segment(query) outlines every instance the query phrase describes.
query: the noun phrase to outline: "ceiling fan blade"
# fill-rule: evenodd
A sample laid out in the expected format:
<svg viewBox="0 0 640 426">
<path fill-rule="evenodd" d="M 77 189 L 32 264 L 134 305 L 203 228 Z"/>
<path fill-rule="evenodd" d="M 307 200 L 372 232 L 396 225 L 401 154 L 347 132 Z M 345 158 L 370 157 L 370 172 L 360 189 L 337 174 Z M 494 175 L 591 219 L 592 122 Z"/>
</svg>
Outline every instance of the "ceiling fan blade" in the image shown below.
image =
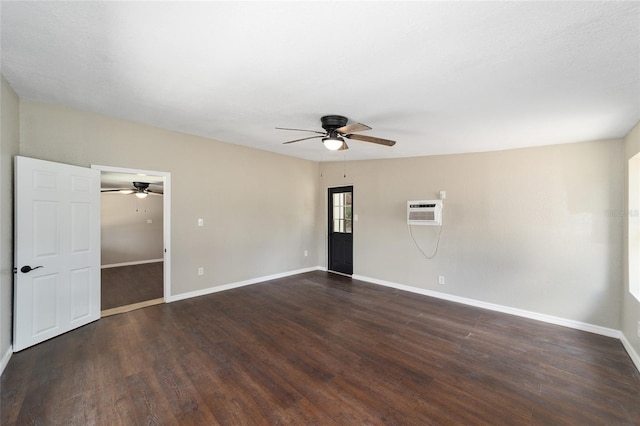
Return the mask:
<svg viewBox="0 0 640 426">
<path fill-rule="evenodd" d="M 310 139 L 319 138 L 325 137 L 326 135 L 324 133 L 320 136 L 313 136 L 300 139 L 293 140 L 285 142 L 283 142 L 283 144 L 287 144 L 301 141 Z"/>
<path fill-rule="evenodd" d="M 324 132 L 320 132 L 320 131 L 301 129 L 291 128 L 287 128 L 275 127 L 275 129 L 283 130 L 296 131 L 310 132 L 325 135 L 326 133 Z"/>
<path fill-rule="evenodd" d="M 101 189 L 101 192 L 118 192 L 122 189 Z"/>
<path fill-rule="evenodd" d="M 356 124 L 347 125 L 336 129 L 339 133 L 346 134 L 357 132 L 366 131 L 366 130 L 370 130 L 372 129 L 368 126 L 360 123 L 354 123 Z"/>
<path fill-rule="evenodd" d="M 368 142 L 374 143 L 387 146 L 394 146 L 396 143 L 396 141 L 369 136 L 363 135 L 351 134 L 343 135 L 349 139 L 353 139 Z"/>
<path fill-rule="evenodd" d="M 342 146 L 337 150 L 339 151 L 348 150 L 349 148 L 347 144 L 345 143 L 347 142 L 343 142 Z"/>
</svg>

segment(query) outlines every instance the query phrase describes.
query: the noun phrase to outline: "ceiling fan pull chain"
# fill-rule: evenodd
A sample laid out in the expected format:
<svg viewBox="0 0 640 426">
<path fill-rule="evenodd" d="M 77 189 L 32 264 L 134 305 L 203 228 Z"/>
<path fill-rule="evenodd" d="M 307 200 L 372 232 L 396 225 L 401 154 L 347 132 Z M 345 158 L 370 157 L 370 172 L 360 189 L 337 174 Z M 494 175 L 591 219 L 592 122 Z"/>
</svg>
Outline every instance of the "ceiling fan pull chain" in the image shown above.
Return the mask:
<svg viewBox="0 0 640 426">
<path fill-rule="evenodd" d="M 346 178 L 346 152 L 347 151 L 343 152 L 343 178 L 347 179 Z"/>
</svg>

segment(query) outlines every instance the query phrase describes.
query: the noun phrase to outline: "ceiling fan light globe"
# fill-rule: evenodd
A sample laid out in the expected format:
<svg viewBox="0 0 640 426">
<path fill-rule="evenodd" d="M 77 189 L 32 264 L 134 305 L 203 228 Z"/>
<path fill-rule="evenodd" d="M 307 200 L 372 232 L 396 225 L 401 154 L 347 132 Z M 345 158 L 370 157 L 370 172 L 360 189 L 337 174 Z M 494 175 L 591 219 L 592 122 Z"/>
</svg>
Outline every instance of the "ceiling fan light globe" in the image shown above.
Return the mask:
<svg viewBox="0 0 640 426">
<path fill-rule="evenodd" d="M 334 151 L 338 150 L 342 147 L 344 143 L 344 139 L 340 137 L 328 137 L 322 139 L 323 143 L 327 149 Z"/>
<path fill-rule="evenodd" d="M 148 194 L 143 192 L 138 192 L 134 195 L 137 197 L 141 199 L 146 198 Z"/>
</svg>

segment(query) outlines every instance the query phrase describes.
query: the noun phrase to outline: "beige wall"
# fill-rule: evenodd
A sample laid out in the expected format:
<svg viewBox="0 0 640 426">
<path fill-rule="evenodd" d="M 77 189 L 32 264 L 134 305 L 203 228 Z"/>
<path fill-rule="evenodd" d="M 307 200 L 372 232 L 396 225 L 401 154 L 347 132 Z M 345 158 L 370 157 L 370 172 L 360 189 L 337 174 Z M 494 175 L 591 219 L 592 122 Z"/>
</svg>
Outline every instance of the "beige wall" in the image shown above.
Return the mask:
<svg viewBox="0 0 640 426">
<path fill-rule="evenodd" d="M 354 184 L 354 213 L 360 217 L 354 225 L 354 274 L 582 322 L 619 330 L 622 280 L 622 217 L 606 213 L 624 208 L 622 166 L 622 141 L 613 140 L 484 153 L 351 162 L 346 164 L 340 163 L 323 163 L 318 204 L 325 203 L 326 187 Z M 414 246 L 408 234 L 406 222 L 406 200 L 438 198 L 439 190 L 447 190 L 443 216 L 443 227 L 439 252 L 433 260 L 426 260 Z M 432 227 L 413 227 L 415 238 L 428 253 L 436 240 Z M 438 285 L 438 275 L 445 275 L 446 285 Z M 326 252 L 326 243 L 318 251 Z"/>
<path fill-rule="evenodd" d="M 105 265 L 159 259 L 163 259 L 163 196 L 150 195 L 143 199 L 139 199 L 132 194 L 124 195 L 117 192 L 101 193 L 101 264 Z"/>
<path fill-rule="evenodd" d="M 630 341 L 639 310 L 623 288 L 623 216 L 608 213 L 624 210 L 623 158 L 640 150 L 637 127 L 624 144 L 619 140 L 590 142 L 487 153 L 319 164 L 56 106 L 23 100 L 20 104 L 21 155 L 84 166 L 96 164 L 172 173 L 172 273 L 173 295 L 326 263 L 326 187 L 348 184 L 355 185 L 355 209 L 354 274 L 617 329 L 621 327 Z M 409 240 L 405 217 L 407 200 L 436 198 L 439 190 L 447 190 L 441 245 L 435 260 L 425 260 Z M 433 228 L 414 228 L 419 243 L 428 250 L 433 242 Z M 205 277 L 197 277 L 196 267 L 205 266 Z M 195 226 L 198 217 L 206 219 L 203 229 Z M 445 275 L 446 285 L 438 285 L 438 275 Z M 623 300 L 625 312 L 621 325 Z"/>
<path fill-rule="evenodd" d="M 151 127 L 67 108 L 23 100 L 20 109 L 20 155 L 88 167 L 93 164 L 126 168 L 153 170 L 171 173 L 171 279 L 173 295 L 317 265 L 317 253 L 313 253 L 316 236 L 316 191 L 318 176 L 318 164 L 312 162 Z M 197 227 L 197 218 L 205 218 L 205 227 Z M 196 276 L 199 266 L 205 267 L 205 276 Z M 310 251 L 308 258 L 303 255 L 305 248 Z"/>
<path fill-rule="evenodd" d="M 628 243 L 627 232 L 625 232 L 625 237 L 623 246 L 625 251 L 625 260 L 624 267 L 625 275 L 623 294 L 621 324 L 621 330 L 627 340 L 633 347 L 636 353 L 640 355 L 640 339 L 638 336 L 638 322 L 640 322 L 640 304 L 629 291 L 629 280 L 627 254 Z M 628 160 L 635 155 L 640 152 L 640 123 L 638 123 L 624 139 L 625 157 L 625 183 L 628 183 Z M 629 212 L 628 207 L 625 211 Z"/>
<path fill-rule="evenodd" d="M 0 360 L 6 355 L 12 341 L 13 253 L 13 157 L 18 154 L 19 140 L 19 100 L 13 89 L 9 86 L 4 77 L 0 75 L 0 99 L 1 103 L 0 112 Z"/>
</svg>

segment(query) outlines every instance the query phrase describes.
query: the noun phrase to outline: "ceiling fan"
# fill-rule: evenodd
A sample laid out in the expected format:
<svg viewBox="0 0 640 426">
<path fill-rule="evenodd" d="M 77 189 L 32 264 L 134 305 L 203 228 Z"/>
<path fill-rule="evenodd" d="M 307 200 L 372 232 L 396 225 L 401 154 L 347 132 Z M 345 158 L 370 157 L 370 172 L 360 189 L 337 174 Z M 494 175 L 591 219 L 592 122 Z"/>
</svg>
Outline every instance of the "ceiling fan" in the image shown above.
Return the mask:
<svg viewBox="0 0 640 426">
<path fill-rule="evenodd" d="M 326 130 L 323 132 L 312 130 L 276 127 L 276 129 L 309 132 L 319 134 L 316 136 L 312 136 L 284 142 L 286 144 L 297 142 L 310 139 L 321 138 L 323 143 L 328 150 L 344 150 L 349 149 L 344 138 L 373 143 L 388 146 L 396 145 L 396 141 L 358 134 L 354 133 L 369 130 L 369 126 L 360 123 L 356 123 L 347 125 L 348 120 L 346 117 L 338 115 L 329 115 L 321 117 L 322 128 Z"/>
<path fill-rule="evenodd" d="M 118 192 L 126 195 L 133 194 L 139 198 L 146 198 L 149 194 L 153 194 L 162 195 L 162 191 L 150 190 L 149 187 L 150 183 L 145 182 L 141 182 L 133 181 L 133 188 L 127 188 L 105 189 L 101 189 L 101 192 Z"/>
</svg>

